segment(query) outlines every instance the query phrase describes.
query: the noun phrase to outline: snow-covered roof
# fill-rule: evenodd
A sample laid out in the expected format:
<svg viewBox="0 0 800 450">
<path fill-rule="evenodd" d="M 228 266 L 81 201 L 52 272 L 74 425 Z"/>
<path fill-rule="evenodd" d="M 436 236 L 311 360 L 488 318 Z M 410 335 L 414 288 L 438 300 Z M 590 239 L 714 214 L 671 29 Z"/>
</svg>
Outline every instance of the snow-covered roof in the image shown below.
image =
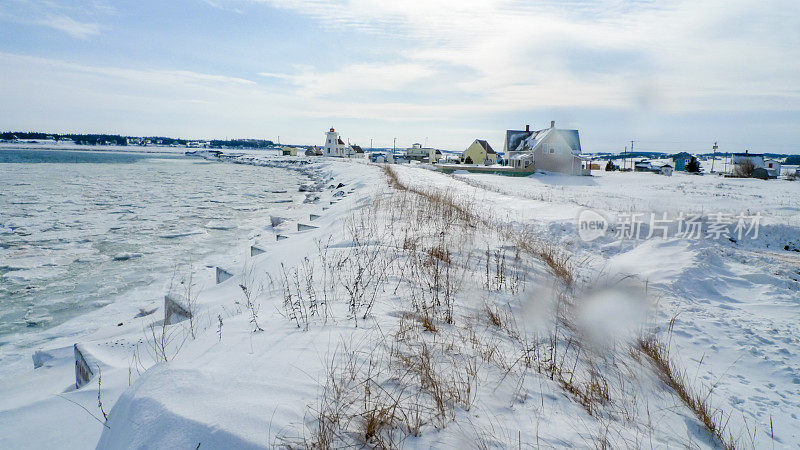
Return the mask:
<svg viewBox="0 0 800 450">
<path fill-rule="evenodd" d="M 542 130 L 530 131 L 507 130 L 505 149 L 507 151 L 532 151 L 552 133 L 556 134 L 564 140 L 574 154 L 581 154 L 581 148 L 578 130 L 571 130 L 552 128 L 547 128 Z"/>
<path fill-rule="evenodd" d="M 511 156 L 509 159 L 516 160 L 533 159 L 533 155 L 529 153 L 522 153 Z"/>
</svg>

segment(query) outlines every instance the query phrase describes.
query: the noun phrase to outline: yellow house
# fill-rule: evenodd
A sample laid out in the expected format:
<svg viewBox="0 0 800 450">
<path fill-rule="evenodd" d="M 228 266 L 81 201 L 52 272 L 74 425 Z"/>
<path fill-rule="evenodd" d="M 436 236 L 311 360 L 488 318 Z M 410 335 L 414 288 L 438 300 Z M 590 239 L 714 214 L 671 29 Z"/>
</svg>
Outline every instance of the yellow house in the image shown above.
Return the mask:
<svg viewBox="0 0 800 450">
<path fill-rule="evenodd" d="M 284 146 L 282 149 L 282 154 L 285 156 L 297 156 L 297 149 L 296 147 Z"/>
<path fill-rule="evenodd" d="M 461 157 L 462 162 L 465 164 L 491 165 L 497 163 L 497 154 L 488 143 L 487 141 L 476 139 L 464 152 Z"/>
</svg>

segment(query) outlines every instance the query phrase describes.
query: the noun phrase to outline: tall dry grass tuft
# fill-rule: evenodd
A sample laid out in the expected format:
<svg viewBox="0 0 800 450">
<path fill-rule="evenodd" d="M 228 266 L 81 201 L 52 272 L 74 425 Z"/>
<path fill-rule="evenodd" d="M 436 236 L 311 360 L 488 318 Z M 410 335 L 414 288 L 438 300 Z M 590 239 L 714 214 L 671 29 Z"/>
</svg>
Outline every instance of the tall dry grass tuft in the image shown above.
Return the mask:
<svg viewBox="0 0 800 450">
<path fill-rule="evenodd" d="M 670 359 L 668 347 L 653 337 L 638 340 L 638 350 L 648 358 L 655 369 L 658 376 L 694 414 L 712 436 L 714 436 L 722 447 L 729 450 L 737 449 L 737 443 L 730 432 L 726 430 L 729 417 L 720 409 L 713 408 L 709 402 L 710 391 L 705 395 L 696 392 L 688 383 L 685 373 L 681 370 L 676 362 Z"/>
</svg>

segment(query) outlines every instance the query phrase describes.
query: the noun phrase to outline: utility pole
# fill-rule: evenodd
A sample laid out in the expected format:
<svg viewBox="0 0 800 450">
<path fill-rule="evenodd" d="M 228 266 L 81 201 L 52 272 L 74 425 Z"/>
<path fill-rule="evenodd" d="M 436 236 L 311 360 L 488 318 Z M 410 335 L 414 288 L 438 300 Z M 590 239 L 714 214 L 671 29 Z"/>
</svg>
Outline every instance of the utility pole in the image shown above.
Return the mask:
<svg viewBox="0 0 800 450">
<path fill-rule="evenodd" d="M 634 144 L 634 140 L 631 140 L 630 153 L 631 162 L 630 160 L 631 166 L 632 171 L 633 169 L 633 162 L 632 157 L 633 159 Z"/>
<path fill-rule="evenodd" d="M 724 171 L 727 176 L 728 170 L 727 172 L 727 167 L 728 163 L 729 155 L 726 154 L 725 161 L 725 166 Z"/>
<path fill-rule="evenodd" d="M 373 148 L 373 138 L 370 138 L 370 150 L 374 149 Z"/>
<path fill-rule="evenodd" d="M 713 156 L 711 170 L 712 175 L 714 172 L 714 163 L 716 159 L 716 154 L 718 147 L 716 140 L 715 142 L 712 148 L 713 148 Z"/>
<path fill-rule="evenodd" d="M 393 138 L 393 154 L 395 153 L 396 149 L 396 141 L 397 137 Z"/>
<path fill-rule="evenodd" d="M 625 169 L 627 164 L 627 153 L 628 147 L 626 146 L 623 152 L 623 158 L 622 165 L 622 169 Z"/>
</svg>

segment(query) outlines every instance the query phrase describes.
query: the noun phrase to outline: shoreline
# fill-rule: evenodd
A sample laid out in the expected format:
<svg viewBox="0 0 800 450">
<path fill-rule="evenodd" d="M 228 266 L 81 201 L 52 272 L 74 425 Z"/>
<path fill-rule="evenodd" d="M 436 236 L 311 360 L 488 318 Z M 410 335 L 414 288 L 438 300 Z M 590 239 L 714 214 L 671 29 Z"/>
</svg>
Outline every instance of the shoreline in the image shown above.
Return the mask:
<svg viewBox="0 0 800 450">
<path fill-rule="evenodd" d="M 131 317 L 130 311 L 139 312 L 136 306 L 149 308 L 141 302 L 149 296 L 138 292 L 143 289 L 147 291 L 153 290 L 146 286 L 140 286 L 114 296 L 119 299 L 106 302 L 103 306 L 93 308 L 57 324 L 43 328 L 35 328 L 3 334 L 0 338 L 5 350 L 2 355 L 8 363 L 9 357 L 9 347 L 19 350 L 29 349 L 42 343 L 49 342 L 63 334 L 74 335 L 81 333 L 79 323 L 87 320 L 93 323 L 101 321 L 104 316 L 109 324 L 113 321 L 114 326 L 118 321 L 109 311 L 117 309 L 118 318 L 124 320 Z M 247 253 L 254 240 L 264 240 L 260 235 L 236 238 L 236 245 L 203 257 L 201 261 L 196 261 L 191 264 L 205 282 L 211 277 L 204 272 L 209 272 L 208 267 L 214 260 L 238 260 L 243 254 Z M 311 205 L 303 203 L 299 196 L 305 192 L 294 192 L 290 195 L 296 198 L 287 203 L 282 201 L 272 202 L 272 208 L 262 212 L 259 219 L 255 216 L 247 220 L 248 222 L 259 221 L 269 224 L 270 215 L 288 210 L 297 210 L 308 209 Z M 318 184 L 323 176 L 318 167 L 312 169 L 292 167 L 281 164 L 267 164 L 262 165 L 275 169 L 295 172 L 299 186 L 307 186 Z M 176 266 L 185 267 L 189 262 L 178 262 Z M 161 284 L 167 280 L 162 276 L 155 284 Z M 125 301 L 130 298 L 137 299 L 132 303 Z M 105 263 L 112 263 L 113 258 Z M 123 258 L 127 254 L 120 254 Z M 227 161 L 214 161 L 225 163 Z"/>
</svg>

